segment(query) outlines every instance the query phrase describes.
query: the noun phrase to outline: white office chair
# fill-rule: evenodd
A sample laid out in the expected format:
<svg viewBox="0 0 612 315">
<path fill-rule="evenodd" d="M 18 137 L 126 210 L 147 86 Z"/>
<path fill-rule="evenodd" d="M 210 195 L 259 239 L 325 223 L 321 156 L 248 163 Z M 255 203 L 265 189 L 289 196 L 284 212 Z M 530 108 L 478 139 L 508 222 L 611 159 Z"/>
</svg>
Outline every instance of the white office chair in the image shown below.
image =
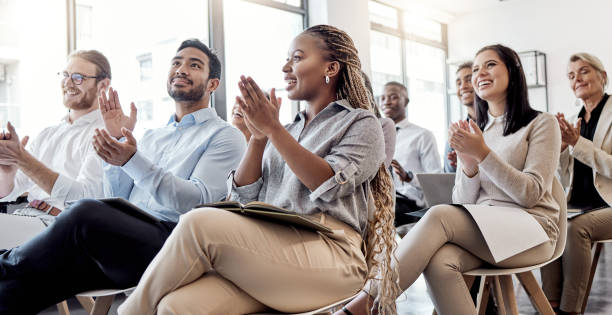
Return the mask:
<svg viewBox="0 0 612 315">
<path fill-rule="evenodd" d="M 519 268 L 506 269 L 493 267 L 489 268 L 480 268 L 463 273 L 469 288 L 477 275 L 482 277 L 478 296 L 477 307 L 478 314 L 484 314 L 489 297 L 490 287 L 492 286 L 497 299 L 499 314 L 502 315 L 509 314 L 518 315 L 518 309 L 511 276 L 515 274 L 527 293 L 532 303 L 540 314 L 549 315 L 553 315 L 554 312 L 536 279 L 531 271 L 542 267 L 552 262 L 560 257 L 563 253 L 565 247 L 567 232 L 567 209 L 565 195 L 562 187 L 556 178 L 553 181 L 553 186 L 552 193 L 553 197 L 561 207 L 559 218 L 559 235 L 554 253 L 551 259 L 545 262 L 536 265 Z"/>
<path fill-rule="evenodd" d="M 604 240 L 598 241 L 594 243 L 595 248 L 591 266 L 589 279 L 587 285 L 587 289 L 584 298 L 581 310 L 581 313 L 584 314 L 586 310 L 587 304 L 591 289 L 598 262 L 601 252 L 605 243 L 612 243 L 612 239 L 608 240 Z"/>
<path fill-rule="evenodd" d="M 121 294 L 129 295 L 136 287 L 125 289 L 109 289 L 88 291 L 81 293 L 76 296 L 77 299 L 87 312 L 89 315 L 107 315 L 116 295 Z M 60 315 L 70 315 L 66 301 L 62 302 L 57 304 L 58 311 Z"/>
</svg>

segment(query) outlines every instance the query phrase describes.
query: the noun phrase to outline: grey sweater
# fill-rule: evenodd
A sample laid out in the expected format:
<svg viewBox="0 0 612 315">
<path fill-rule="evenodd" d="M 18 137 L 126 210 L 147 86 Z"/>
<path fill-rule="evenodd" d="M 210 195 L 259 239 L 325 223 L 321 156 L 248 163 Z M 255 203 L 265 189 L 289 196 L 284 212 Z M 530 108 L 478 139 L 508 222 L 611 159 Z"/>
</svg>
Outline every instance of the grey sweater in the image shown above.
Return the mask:
<svg viewBox="0 0 612 315">
<path fill-rule="evenodd" d="M 483 204 L 505 206 L 522 208 L 533 216 L 542 226 L 551 239 L 556 239 L 558 235 L 559 206 L 552 196 L 552 184 L 559 159 L 561 143 L 561 137 L 558 123 L 553 115 L 546 113 L 541 113 L 526 126 L 514 133 L 503 137 L 504 121 L 503 116 L 495 118 L 489 115 L 489 122 L 483 132 L 484 138 L 491 151 L 479 165 L 479 173 L 470 178 L 458 167 L 453 197 L 453 202 L 461 204 Z"/>
</svg>

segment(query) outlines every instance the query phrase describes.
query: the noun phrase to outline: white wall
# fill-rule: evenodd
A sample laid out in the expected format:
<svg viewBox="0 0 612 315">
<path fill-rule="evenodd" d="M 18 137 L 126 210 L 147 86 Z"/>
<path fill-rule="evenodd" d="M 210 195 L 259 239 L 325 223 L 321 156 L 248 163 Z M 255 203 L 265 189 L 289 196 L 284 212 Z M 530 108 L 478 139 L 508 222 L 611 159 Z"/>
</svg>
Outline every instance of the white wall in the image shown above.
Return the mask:
<svg viewBox="0 0 612 315">
<path fill-rule="evenodd" d="M 370 58 L 370 28 L 368 2 L 367 0 L 309 0 L 309 26 L 320 24 L 328 24 L 339 28 L 348 33 L 353 40 L 358 50 L 363 70 L 369 74 L 371 73 Z"/>
<path fill-rule="evenodd" d="M 506 45 L 518 51 L 539 50 L 547 54 L 549 105 L 549 112 L 576 112 L 575 98 L 570 89 L 566 74 L 567 61 L 571 54 L 584 51 L 595 55 L 601 59 L 606 69 L 612 74 L 612 41 L 608 35 L 612 25 L 612 1 L 604 0 L 532 0 L 513 2 L 501 2 L 497 7 L 474 12 L 456 19 L 448 25 L 449 59 L 454 60 L 472 59 L 478 49 L 488 44 L 499 43 Z"/>
</svg>

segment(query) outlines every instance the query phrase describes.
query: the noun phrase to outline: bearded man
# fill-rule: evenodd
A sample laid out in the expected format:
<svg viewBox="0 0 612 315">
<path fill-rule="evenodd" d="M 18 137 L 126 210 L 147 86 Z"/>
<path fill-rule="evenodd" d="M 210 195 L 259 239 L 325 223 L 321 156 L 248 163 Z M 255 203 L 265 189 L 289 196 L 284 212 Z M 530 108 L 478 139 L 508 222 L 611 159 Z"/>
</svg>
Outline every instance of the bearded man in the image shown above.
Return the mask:
<svg viewBox="0 0 612 315">
<path fill-rule="evenodd" d="M 14 211 L 19 214 L 41 217 L 45 222 L 50 223 L 66 208 L 66 201 L 88 198 L 95 198 L 103 196 L 102 174 L 102 161 L 96 154 L 91 141 L 95 129 L 103 126 L 97 97 L 106 92 L 110 84 L 111 70 L 107 58 L 100 52 L 94 50 L 74 52 L 70 55 L 64 71 L 58 73 L 61 85 L 64 106 L 68 109 L 68 113 L 59 124 L 45 128 L 26 149 L 27 136 L 20 140 L 12 124 L 7 124 L 8 132 L 0 133 L 0 193 L 1 201 L 13 201 L 26 192 L 29 204 L 24 208 Z"/>
<path fill-rule="evenodd" d="M 246 143 L 241 133 L 219 117 L 209 105 L 211 95 L 220 84 L 221 65 L 216 55 L 198 39 L 184 41 L 171 61 L 167 81 L 168 93 L 175 101 L 175 111 L 166 126 L 146 131 L 138 143 L 131 133 L 136 123 L 136 115 L 123 115 L 117 92 L 110 89 L 108 98 L 103 92 L 99 99 L 105 129 L 95 131 L 94 138 L 87 141 L 93 142 L 95 151 L 104 162 L 104 191 L 106 197 L 122 197 L 148 213 L 146 218 L 127 211 L 125 204 L 113 205 L 92 199 L 80 200 L 65 210 L 54 223 L 33 239 L 18 247 L 0 251 L 0 314 L 33 314 L 80 292 L 104 288 L 127 288 L 136 285 L 146 268 L 177 224 L 180 215 L 200 204 L 218 201 L 226 196 L 226 179 L 231 170 L 236 169 L 246 149 Z"/>
</svg>

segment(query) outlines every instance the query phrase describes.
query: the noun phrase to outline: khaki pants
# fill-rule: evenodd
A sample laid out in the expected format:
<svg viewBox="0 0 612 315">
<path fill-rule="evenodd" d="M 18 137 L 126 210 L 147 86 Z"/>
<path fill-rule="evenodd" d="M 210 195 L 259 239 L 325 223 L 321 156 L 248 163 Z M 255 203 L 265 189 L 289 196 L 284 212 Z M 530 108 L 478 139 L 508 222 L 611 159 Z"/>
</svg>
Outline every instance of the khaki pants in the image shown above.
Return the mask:
<svg viewBox="0 0 612 315">
<path fill-rule="evenodd" d="M 181 217 L 177 226 L 143 275 L 136 289 L 119 309 L 119 314 L 245 314 L 264 311 L 270 308 L 285 312 L 302 312 L 318 308 L 354 294 L 360 290 L 365 280 L 367 268 L 361 248 L 362 241 L 360 235 L 349 226 L 329 216 L 320 215 L 320 221 L 334 230 L 334 234 L 324 234 L 276 223 L 259 220 L 222 210 L 208 208 L 191 211 Z"/>
<path fill-rule="evenodd" d="M 560 301 L 560 309 L 566 312 L 580 312 L 585 296 L 587 283 L 589 278 L 592 255 L 591 249 L 595 241 L 612 239 L 612 208 L 606 208 L 581 215 L 568 221 L 567 241 L 563 256 L 558 260 L 542 268 L 541 272 L 544 292 L 550 301 Z"/>
<path fill-rule="evenodd" d="M 450 205 L 440 205 L 431 208 L 427 213 L 401 241 L 397 250 L 397 255 L 399 267 L 399 285 L 403 291 L 411 286 L 417 279 L 419 275 L 423 273 L 431 294 L 432 300 L 438 313 L 442 315 L 451 314 L 476 314 L 476 309 L 461 273 L 480 267 L 486 263 L 505 268 L 521 267 L 540 263 L 550 259 L 554 251 L 556 240 L 549 241 L 500 262 L 495 263 L 486 243 L 474 220 L 466 210 Z M 375 295 L 375 291 L 370 290 L 370 295 Z"/>
</svg>

